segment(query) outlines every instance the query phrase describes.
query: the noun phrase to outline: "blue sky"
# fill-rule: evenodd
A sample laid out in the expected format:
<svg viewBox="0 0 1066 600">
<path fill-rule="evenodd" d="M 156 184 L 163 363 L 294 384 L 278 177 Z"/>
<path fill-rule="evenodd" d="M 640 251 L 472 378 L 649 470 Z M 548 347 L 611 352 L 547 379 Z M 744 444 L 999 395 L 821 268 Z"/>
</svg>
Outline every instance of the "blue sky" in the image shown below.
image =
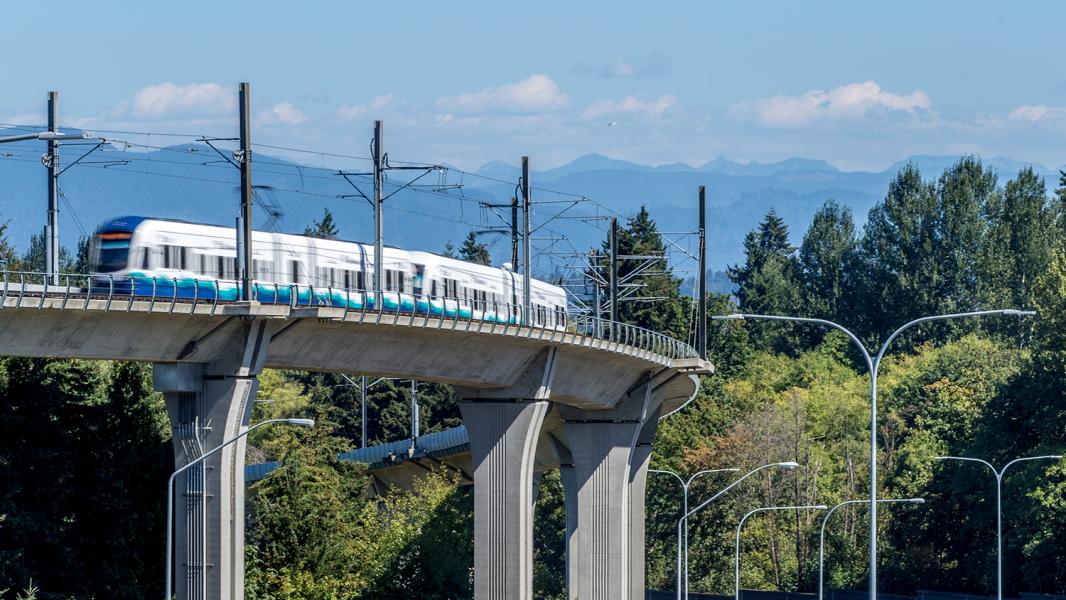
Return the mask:
<svg viewBox="0 0 1066 600">
<path fill-rule="evenodd" d="M 907 155 L 973 152 L 1056 165 L 1066 162 L 1066 3 L 1058 2 L 641 2 L 268 2 L 97 2 L 6 3 L 0 123 L 41 121 L 46 90 L 60 90 L 62 123 L 88 128 L 169 131 L 223 136 L 235 134 L 234 99 L 237 81 L 252 82 L 255 141 L 365 156 L 373 118 L 385 120 L 387 149 L 395 160 L 435 161 L 473 169 L 493 159 L 513 163 L 529 153 L 536 167 L 552 167 L 592 151 L 652 165 L 680 161 L 698 165 L 722 154 L 732 159 L 768 161 L 797 156 L 825 159 L 844 169 L 880 169 Z"/>
</svg>

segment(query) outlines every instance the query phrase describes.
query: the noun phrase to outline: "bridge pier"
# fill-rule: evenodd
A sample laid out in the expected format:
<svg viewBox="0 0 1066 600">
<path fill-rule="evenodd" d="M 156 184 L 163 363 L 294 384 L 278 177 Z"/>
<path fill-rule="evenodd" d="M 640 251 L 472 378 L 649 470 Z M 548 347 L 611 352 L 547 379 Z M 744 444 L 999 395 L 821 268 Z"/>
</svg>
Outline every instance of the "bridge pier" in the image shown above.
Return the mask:
<svg viewBox="0 0 1066 600">
<path fill-rule="evenodd" d="M 245 443 L 244 438 L 178 478 L 175 484 L 175 525 L 174 568 L 176 597 L 180 600 L 242 600 L 244 596 L 244 471 Z M 250 417 L 269 338 L 265 320 L 239 319 L 226 326 L 228 335 L 216 360 L 205 363 L 154 363 L 153 368 L 154 388 L 164 394 L 173 433 L 175 465 L 180 467 L 245 430 Z"/>
<path fill-rule="evenodd" d="M 514 384 L 505 389 L 459 389 L 462 400 L 460 407 L 469 438 L 474 475 L 474 599 L 479 600 L 533 600 L 533 574 L 534 463 L 541 427 L 549 408 L 548 398 L 555 369 L 556 350 L 549 347 L 527 365 Z"/>
<path fill-rule="evenodd" d="M 589 411 L 561 405 L 557 407 L 564 420 L 564 430 L 572 466 L 564 466 L 561 472 L 567 506 L 567 574 L 570 598 L 584 600 L 638 600 L 644 598 L 644 491 L 654 432 L 658 421 L 660 401 L 654 397 L 652 384 L 648 383 L 623 398 L 616 408 L 605 411 Z"/>
</svg>

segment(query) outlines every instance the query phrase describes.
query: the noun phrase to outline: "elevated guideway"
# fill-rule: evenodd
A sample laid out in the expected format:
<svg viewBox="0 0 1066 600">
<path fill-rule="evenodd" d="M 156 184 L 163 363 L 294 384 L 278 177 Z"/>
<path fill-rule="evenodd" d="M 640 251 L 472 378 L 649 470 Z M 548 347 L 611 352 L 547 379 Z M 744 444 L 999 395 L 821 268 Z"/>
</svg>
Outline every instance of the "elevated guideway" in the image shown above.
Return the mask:
<svg viewBox="0 0 1066 600">
<path fill-rule="evenodd" d="M 65 275 L 64 285 L 46 285 L 42 275 L 3 272 L 0 277 L 0 355 L 11 356 L 149 361 L 154 363 L 154 384 L 165 395 L 174 433 L 175 461 L 179 466 L 246 429 L 261 370 L 266 367 L 409 378 L 453 384 L 460 395 L 471 460 L 467 472 L 475 487 L 475 599 L 532 598 L 532 492 L 534 471 L 559 465 L 567 491 L 570 597 L 611 600 L 643 597 L 643 518 L 644 480 L 658 418 L 695 397 L 699 375 L 711 374 L 713 368 L 685 344 L 657 333 L 617 323 L 576 319 L 565 330 L 424 314 L 339 308 L 314 304 L 266 304 L 184 300 L 166 295 L 130 296 L 113 293 L 116 286 L 88 289 L 83 278 Z M 239 442 L 207 461 L 207 469 L 188 471 L 180 485 L 178 536 L 178 598 L 235 599 L 243 598 L 244 446 Z"/>
</svg>

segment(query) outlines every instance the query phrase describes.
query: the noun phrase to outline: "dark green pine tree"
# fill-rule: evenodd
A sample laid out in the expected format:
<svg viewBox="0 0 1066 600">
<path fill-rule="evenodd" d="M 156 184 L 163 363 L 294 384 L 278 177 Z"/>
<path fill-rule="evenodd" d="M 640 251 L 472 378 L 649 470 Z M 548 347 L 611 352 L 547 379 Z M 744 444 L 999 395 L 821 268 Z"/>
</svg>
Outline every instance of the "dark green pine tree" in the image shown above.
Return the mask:
<svg viewBox="0 0 1066 600">
<path fill-rule="evenodd" d="M 1059 236 L 1066 237 L 1066 171 L 1060 171 L 1059 184 L 1055 191 L 1056 200 L 1054 209 L 1057 217 L 1058 233 Z"/>
<path fill-rule="evenodd" d="M 631 296 L 619 302 L 618 316 L 621 321 L 684 340 L 689 337 L 688 310 L 690 306 L 689 301 L 681 296 L 680 289 L 681 280 L 675 277 L 670 270 L 666 257 L 666 246 L 646 207 L 642 206 L 638 213 L 627 221 L 626 226 L 619 228 L 618 256 L 640 257 L 620 259 L 618 266 L 618 279 L 628 285 L 641 286 Z M 610 245 L 608 236 L 603 245 L 602 274 L 608 273 Z"/>
<path fill-rule="evenodd" d="M 746 260 L 744 264 L 731 266 L 727 272 L 736 286 L 740 309 L 745 313 L 779 315 L 795 315 L 802 311 L 800 285 L 795 248 L 790 244 L 787 226 L 772 208 L 757 228 L 746 235 L 744 243 Z M 799 348 L 795 328 L 779 323 L 760 322 L 752 327 L 751 338 L 754 347 L 760 349 L 772 349 L 779 352 L 796 352 Z"/>
<path fill-rule="evenodd" d="M 806 314 L 839 322 L 847 319 L 849 289 L 850 282 L 847 276 L 854 265 L 857 242 L 855 227 L 851 209 L 830 199 L 815 214 L 799 249 L 799 263 L 802 275 L 803 300 Z"/>
<path fill-rule="evenodd" d="M 339 231 L 332 214 L 328 208 L 324 208 L 323 218 L 314 221 L 311 225 L 307 226 L 304 231 L 305 236 L 327 239 L 336 239 Z"/>
<path fill-rule="evenodd" d="M 483 265 L 491 265 L 491 256 L 487 246 L 485 244 L 478 241 L 476 232 L 470 231 L 459 250 L 459 258 L 465 261 Z"/>
</svg>

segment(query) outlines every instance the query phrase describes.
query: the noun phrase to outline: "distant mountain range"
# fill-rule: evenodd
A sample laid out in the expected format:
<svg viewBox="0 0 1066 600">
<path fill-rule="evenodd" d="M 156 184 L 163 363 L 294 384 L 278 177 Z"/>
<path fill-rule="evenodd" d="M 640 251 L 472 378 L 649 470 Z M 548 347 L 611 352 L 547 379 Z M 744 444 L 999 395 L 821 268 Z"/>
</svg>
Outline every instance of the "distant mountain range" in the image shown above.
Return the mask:
<svg viewBox="0 0 1066 600">
<path fill-rule="evenodd" d="M 591 153 L 557 168 L 533 172 L 536 223 L 544 225 L 534 233 L 534 246 L 551 249 L 534 266 L 541 274 L 549 274 L 571 255 L 587 251 L 604 240 L 605 216 L 633 214 L 645 204 L 663 232 L 694 231 L 697 214 L 697 185 L 708 186 L 709 266 L 717 271 L 743 259 L 742 239 L 772 207 L 785 219 L 797 244 L 815 211 L 830 197 L 852 208 L 860 225 L 900 166 L 910 161 L 928 178 L 938 177 L 958 156 L 911 156 L 880 172 L 843 171 L 820 159 L 792 158 L 774 163 L 741 163 L 721 157 L 701 165 L 676 164 L 648 166 Z M 143 153 L 108 147 L 61 175 L 61 240 L 71 247 L 100 223 L 115 216 L 133 214 L 233 225 L 238 205 L 238 172 L 206 146 L 185 146 Z M 426 187 L 404 190 L 386 202 L 385 237 L 389 245 L 440 252 L 448 242 L 458 245 L 470 230 L 496 230 L 509 218 L 509 211 L 498 209 L 499 217 L 479 203 L 505 204 L 513 196 L 520 168 L 494 161 L 462 179 L 463 189 L 436 190 Z M 373 216 L 368 203 L 337 175 L 259 153 L 252 168 L 257 190 L 256 227 L 299 233 L 328 206 L 336 216 L 342 238 L 371 241 Z M 40 149 L 23 147 L 0 154 L 0 222 L 9 221 L 8 240 L 24 249 L 32 233 L 41 230 L 45 216 L 45 172 L 39 161 Z M 997 156 L 984 162 L 997 170 L 1002 184 L 1027 163 Z M 484 233 L 497 261 L 509 260 L 509 236 Z M 1058 170 L 1033 164 L 1052 189 L 1058 183 Z M 545 224 L 581 195 L 597 203 L 579 203 Z M 63 154 L 67 164 L 80 153 L 68 148 Z M 450 172 L 447 183 L 455 183 L 460 177 Z M 680 242 L 695 249 L 691 237 Z M 418 183 L 432 183 L 432 175 Z"/>
</svg>

